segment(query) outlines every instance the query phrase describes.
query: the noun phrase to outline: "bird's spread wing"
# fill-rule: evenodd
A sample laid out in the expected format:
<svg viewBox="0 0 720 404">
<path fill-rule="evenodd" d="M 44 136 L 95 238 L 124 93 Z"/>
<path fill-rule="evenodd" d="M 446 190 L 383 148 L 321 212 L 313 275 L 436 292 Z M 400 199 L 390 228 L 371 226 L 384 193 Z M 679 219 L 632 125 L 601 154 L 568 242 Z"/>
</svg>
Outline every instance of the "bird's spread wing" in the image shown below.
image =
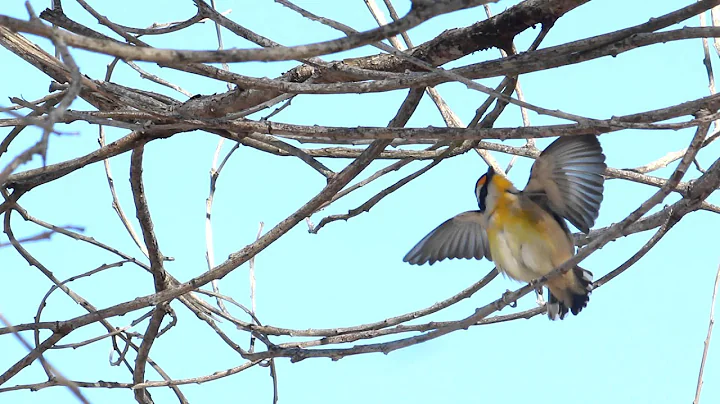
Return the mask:
<svg viewBox="0 0 720 404">
<path fill-rule="evenodd" d="M 469 211 L 460 214 L 443 223 L 426 236 L 406 254 L 403 261 L 416 265 L 421 265 L 427 262 L 431 265 L 436 262 L 449 258 L 482 259 L 485 255 L 490 260 L 490 255 L 486 232 L 483 226 L 483 215 L 481 211 Z"/>
<path fill-rule="evenodd" d="M 603 173 L 606 167 L 604 154 L 597 138 L 591 135 L 584 136 L 572 136 L 559 138 L 541 153 L 532 167 L 530 178 L 524 192 L 531 197 L 535 197 L 545 200 L 553 211 L 565 218 L 581 231 L 587 233 L 593 225 L 598 215 L 603 196 L 604 180 Z"/>
</svg>

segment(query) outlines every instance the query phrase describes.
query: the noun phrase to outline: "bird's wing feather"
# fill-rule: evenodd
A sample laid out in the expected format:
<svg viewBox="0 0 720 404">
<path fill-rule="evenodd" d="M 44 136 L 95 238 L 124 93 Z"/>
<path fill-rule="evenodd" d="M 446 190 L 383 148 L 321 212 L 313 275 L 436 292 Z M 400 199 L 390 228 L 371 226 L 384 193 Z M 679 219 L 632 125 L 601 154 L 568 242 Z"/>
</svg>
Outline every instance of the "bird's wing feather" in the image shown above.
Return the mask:
<svg viewBox="0 0 720 404">
<path fill-rule="evenodd" d="M 587 233 L 598 217 L 600 205 L 603 199 L 604 179 L 603 174 L 606 167 L 604 154 L 597 138 L 591 135 L 561 137 L 544 150 L 533 165 L 528 183 L 523 192 L 532 198 L 546 199 L 551 209 L 582 231 Z"/>
<path fill-rule="evenodd" d="M 460 214 L 444 222 L 426 236 L 414 247 L 407 254 L 402 260 L 414 265 L 421 265 L 427 262 L 431 265 L 438 261 L 456 258 L 474 259 L 490 258 L 487 236 L 483 223 L 483 215 L 481 211 L 469 211 Z"/>
</svg>

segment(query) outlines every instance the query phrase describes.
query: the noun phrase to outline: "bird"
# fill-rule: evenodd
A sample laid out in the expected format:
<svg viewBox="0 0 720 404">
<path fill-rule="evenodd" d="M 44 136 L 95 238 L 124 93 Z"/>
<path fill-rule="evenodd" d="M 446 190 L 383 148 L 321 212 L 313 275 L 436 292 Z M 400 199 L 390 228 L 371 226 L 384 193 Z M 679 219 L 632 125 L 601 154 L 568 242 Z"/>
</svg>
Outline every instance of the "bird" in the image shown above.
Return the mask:
<svg viewBox="0 0 720 404">
<path fill-rule="evenodd" d="M 529 283 L 551 272 L 575 254 L 573 239 L 566 220 L 584 233 L 588 233 L 598 216 L 604 189 L 605 156 L 597 137 L 592 135 L 560 136 L 540 154 L 532 166 L 528 182 L 522 191 L 518 190 L 502 172 L 498 172 L 491 167 L 476 182 L 475 193 L 479 209 L 461 213 L 442 223 L 415 245 L 402 260 L 414 265 L 432 264 L 447 258 L 480 259 L 484 257 L 493 262 L 501 273 L 514 280 Z M 576 315 L 587 306 L 592 289 L 592 273 L 577 266 L 571 270 L 546 282 L 548 290 L 547 313 L 551 320 L 564 319 L 568 312 Z"/>
</svg>

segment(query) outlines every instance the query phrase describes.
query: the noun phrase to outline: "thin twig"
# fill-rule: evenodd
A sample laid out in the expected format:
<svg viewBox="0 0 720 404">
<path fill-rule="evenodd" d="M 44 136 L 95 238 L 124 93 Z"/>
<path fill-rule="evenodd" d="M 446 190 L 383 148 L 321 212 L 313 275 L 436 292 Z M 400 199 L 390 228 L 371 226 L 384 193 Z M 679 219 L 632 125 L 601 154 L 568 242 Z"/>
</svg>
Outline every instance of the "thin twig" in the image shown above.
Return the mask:
<svg viewBox="0 0 720 404">
<path fill-rule="evenodd" d="M 253 256 L 249 261 L 249 281 L 250 289 L 251 311 L 251 315 L 258 325 L 256 314 L 256 297 L 255 293 L 256 289 L 255 264 L 255 257 Z M 256 241 L 261 237 L 262 231 L 264 227 L 264 222 L 261 221 L 259 224 L 257 233 L 256 237 Z M 249 352 L 253 352 L 254 350 L 255 337 L 251 334 Z"/>
<path fill-rule="evenodd" d="M 708 78 L 708 87 L 711 95 L 714 95 L 716 93 L 715 84 L 715 80 L 710 55 L 708 39 L 706 38 L 702 38 L 703 53 L 704 53 L 703 63 L 706 69 L 707 74 Z M 699 14 L 700 26 L 703 27 L 707 26 L 706 21 L 705 12 Z M 715 131 L 720 130 L 720 120 L 715 120 L 714 124 L 715 126 Z"/>
<path fill-rule="evenodd" d="M 212 209 L 218 178 L 225 164 L 236 150 L 239 148 L 239 143 L 236 143 L 223 159 L 218 167 L 219 155 L 225 140 L 221 138 L 218 142 L 213 158 L 210 173 L 210 188 L 208 197 L 206 200 L 205 223 L 206 258 L 209 271 L 215 266 L 214 257 L 214 248 L 212 224 Z M 224 313 L 228 313 L 222 299 L 216 297 L 216 302 L 218 306 Z M 216 294 L 220 293 L 218 281 L 214 279 L 211 283 L 213 290 Z"/>
<path fill-rule="evenodd" d="M 695 396 L 693 404 L 699 404 L 701 391 L 703 384 L 703 375 L 713 327 L 714 323 L 714 310 L 718 289 L 720 286 L 720 264 L 716 275 L 713 290 L 710 309 L 708 330 L 706 338 L 704 342 L 704 346 L 697 383 Z"/>
</svg>

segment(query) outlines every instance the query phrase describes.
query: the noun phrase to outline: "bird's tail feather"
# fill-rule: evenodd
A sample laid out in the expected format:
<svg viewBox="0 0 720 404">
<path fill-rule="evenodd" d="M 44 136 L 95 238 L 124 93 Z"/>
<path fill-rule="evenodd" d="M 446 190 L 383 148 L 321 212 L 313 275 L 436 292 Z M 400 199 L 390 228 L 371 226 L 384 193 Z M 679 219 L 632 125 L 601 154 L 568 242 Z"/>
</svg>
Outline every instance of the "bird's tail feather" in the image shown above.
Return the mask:
<svg viewBox="0 0 720 404">
<path fill-rule="evenodd" d="M 552 320 L 563 319 L 568 312 L 572 312 L 573 315 L 577 315 L 583 308 L 587 306 L 592 289 L 593 273 L 580 267 L 576 267 L 572 269 L 575 279 L 575 284 L 571 287 L 564 291 L 564 296 L 556 296 L 549 292 L 547 307 L 548 317 Z"/>
</svg>

